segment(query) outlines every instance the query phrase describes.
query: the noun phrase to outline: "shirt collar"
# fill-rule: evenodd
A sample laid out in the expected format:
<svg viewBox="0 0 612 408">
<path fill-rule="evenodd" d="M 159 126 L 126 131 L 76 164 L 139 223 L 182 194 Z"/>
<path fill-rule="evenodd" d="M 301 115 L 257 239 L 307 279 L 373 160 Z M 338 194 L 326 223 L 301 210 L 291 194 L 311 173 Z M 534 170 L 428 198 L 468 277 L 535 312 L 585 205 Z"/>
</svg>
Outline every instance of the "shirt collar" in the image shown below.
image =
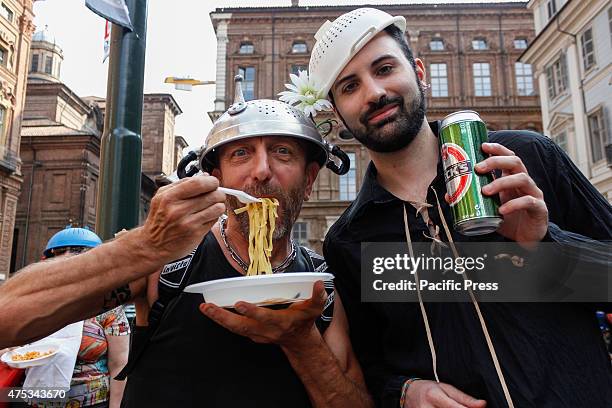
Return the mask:
<svg viewBox="0 0 612 408">
<path fill-rule="evenodd" d="M 384 188 L 377 180 L 377 170 L 373 162 L 370 162 L 367 169 L 362 185 L 358 194 L 349 211 L 349 218 L 352 219 L 360 215 L 364 208 L 371 204 L 381 204 L 391 202 L 399 199 Z M 438 137 L 439 127 L 439 121 L 433 121 L 428 123 L 435 136 Z"/>
</svg>

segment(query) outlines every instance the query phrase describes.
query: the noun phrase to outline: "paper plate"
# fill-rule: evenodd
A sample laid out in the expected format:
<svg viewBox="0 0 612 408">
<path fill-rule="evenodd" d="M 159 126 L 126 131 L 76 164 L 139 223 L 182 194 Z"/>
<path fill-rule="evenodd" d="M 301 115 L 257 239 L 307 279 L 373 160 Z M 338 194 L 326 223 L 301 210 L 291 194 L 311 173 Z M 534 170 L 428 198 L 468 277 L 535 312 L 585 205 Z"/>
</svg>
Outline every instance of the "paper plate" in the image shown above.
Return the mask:
<svg viewBox="0 0 612 408">
<path fill-rule="evenodd" d="M 328 273 L 298 272 L 289 273 L 249 276 L 221 279 L 194 284 L 185 288 L 184 292 L 202 294 L 206 303 L 213 303 L 221 307 L 232 308 L 237 301 L 243 301 L 262 306 L 266 306 L 293 302 L 310 298 L 312 294 L 313 285 L 317 280 L 328 281 L 333 280 L 333 275 Z"/>
<path fill-rule="evenodd" d="M 5 353 L 1 357 L 1 361 L 13 368 L 28 368 L 47 364 L 54 359 L 57 353 L 60 348 L 59 344 L 50 342 L 48 343 L 43 343 L 24 346 Z M 40 357 L 32 359 L 19 361 L 13 361 L 12 357 L 16 355 L 23 355 L 28 352 L 34 352 L 36 351 L 42 353 L 51 352 L 50 354 Z"/>
</svg>

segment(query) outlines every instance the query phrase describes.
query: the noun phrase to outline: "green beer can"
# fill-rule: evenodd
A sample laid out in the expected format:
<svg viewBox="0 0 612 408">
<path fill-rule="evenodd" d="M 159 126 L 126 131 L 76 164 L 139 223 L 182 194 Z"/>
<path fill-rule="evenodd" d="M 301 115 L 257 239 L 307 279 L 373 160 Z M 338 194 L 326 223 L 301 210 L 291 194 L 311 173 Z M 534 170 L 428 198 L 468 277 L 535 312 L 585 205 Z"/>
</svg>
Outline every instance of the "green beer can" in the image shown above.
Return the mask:
<svg viewBox="0 0 612 408">
<path fill-rule="evenodd" d="M 487 234 L 496 231 L 502 220 L 498 212 L 499 205 L 497 200 L 489 196 L 484 196 L 481 191 L 482 187 L 493 181 L 493 173 L 481 175 L 475 172 L 474 165 L 485 159 L 480 145 L 488 140 L 486 125 L 475 111 L 465 110 L 453 113 L 447 116 L 442 120 L 440 133 L 441 155 L 443 162 L 445 182 L 454 219 L 454 228 L 459 233 L 470 236 Z"/>
</svg>

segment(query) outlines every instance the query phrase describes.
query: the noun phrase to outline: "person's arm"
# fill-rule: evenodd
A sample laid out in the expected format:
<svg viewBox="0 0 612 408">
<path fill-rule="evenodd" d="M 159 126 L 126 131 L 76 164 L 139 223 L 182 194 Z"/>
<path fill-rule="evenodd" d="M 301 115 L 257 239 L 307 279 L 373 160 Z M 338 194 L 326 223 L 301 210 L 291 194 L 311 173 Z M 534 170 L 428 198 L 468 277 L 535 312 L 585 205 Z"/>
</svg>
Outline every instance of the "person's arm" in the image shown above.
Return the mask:
<svg viewBox="0 0 612 408">
<path fill-rule="evenodd" d="M 126 380 L 121 381 L 114 379 L 116 377 L 127 363 L 129 352 L 130 335 L 116 336 L 110 336 L 107 338 L 108 344 L 108 365 L 110 376 L 110 397 L 109 408 L 118 408 L 120 407 L 126 382 Z"/>
<path fill-rule="evenodd" d="M 346 321 L 339 297 L 335 299 L 334 320 L 339 319 L 338 323 L 330 325 L 325 339 L 321 336 L 314 323 L 323 310 L 327 297 L 323 284 L 320 280 L 314 285 L 312 297 L 308 300 L 294 303 L 289 308 L 282 310 L 272 310 L 244 302 L 239 302 L 234 306 L 239 315 L 210 304 L 203 303 L 199 308 L 205 315 L 234 333 L 248 337 L 256 342 L 278 344 L 286 354 L 292 366 L 302 381 L 314 406 L 323 408 L 346 408 L 373 407 L 373 403 L 366 390 L 360 368 L 353 354 L 348 339 Z"/>
<path fill-rule="evenodd" d="M 161 268 L 155 272 L 139 280 L 139 284 L 145 289 L 140 292 L 140 296 L 134 298 L 134 302 L 136 314 L 135 317 L 135 326 L 140 329 L 148 326 L 148 319 L 149 313 L 153 304 L 158 298 L 158 285 L 161 272 Z"/>
<path fill-rule="evenodd" d="M 110 391 L 109 408 L 119 408 L 120 406 L 126 381 L 115 380 L 115 378 L 127 363 L 129 352 L 130 334 L 129 323 L 123 309 L 120 307 L 112 311 L 102 318 L 102 322 L 108 346 L 107 355 L 107 361 L 110 378 Z"/>
<path fill-rule="evenodd" d="M 185 179 L 160 189 L 152 201 L 150 211 L 144 226 L 136 228 L 113 240 L 84 253 L 68 258 L 51 259 L 28 266 L 0 287 L 0 347 L 23 344 L 43 337 L 70 323 L 96 315 L 126 302 L 133 297 L 134 285 L 129 284 L 158 270 L 167 262 L 185 255 L 192 250 L 225 210 L 223 193 L 216 191 L 218 180 L 210 175 Z"/>
<path fill-rule="evenodd" d="M 373 401 L 367 390 L 361 369 L 352 349 L 348 334 L 348 323 L 339 295 L 335 292 L 333 319 L 331 324 L 322 337 L 317 329 L 313 326 L 309 332 L 298 344 L 285 346 L 282 347 L 292 366 L 304 384 L 314 407 L 374 407 Z"/>
</svg>

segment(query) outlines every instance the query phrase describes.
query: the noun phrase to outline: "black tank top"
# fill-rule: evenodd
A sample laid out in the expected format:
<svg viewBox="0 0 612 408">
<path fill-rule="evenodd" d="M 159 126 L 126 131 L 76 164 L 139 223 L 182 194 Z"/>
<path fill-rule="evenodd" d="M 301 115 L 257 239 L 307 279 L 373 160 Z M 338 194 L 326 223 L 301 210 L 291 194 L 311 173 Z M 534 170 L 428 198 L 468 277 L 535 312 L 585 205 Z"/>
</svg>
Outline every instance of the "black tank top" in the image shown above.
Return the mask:
<svg viewBox="0 0 612 408">
<path fill-rule="evenodd" d="M 267 344 L 258 344 L 248 338 L 234 334 L 206 317 L 197 308 L 204 301 L 200 295 L 181 292 L 167 304 L 159 324 L 128 377 L 121 407 L 211 407 L 230 408 L 237 407 L 288 408 L 311 407 L 310 402 L 304 387 L 279 346 Z M 178 260 L 163 269 L 160 290 L 177 284 L 181 287 L 195 283 L 223 278 L 242 276 L 227 261 L 214 235 L 209 233 L 188 260 Z M 285 273 L 304 271 L 327 270 L 324 261 L 315 266 L 309 254 L 302 246 L 293 262 Z M 317 321 L 317 327 L 322 331 L 330 324 L 334 301 L 330 301 L 322 315 Z"/>
</svg>

